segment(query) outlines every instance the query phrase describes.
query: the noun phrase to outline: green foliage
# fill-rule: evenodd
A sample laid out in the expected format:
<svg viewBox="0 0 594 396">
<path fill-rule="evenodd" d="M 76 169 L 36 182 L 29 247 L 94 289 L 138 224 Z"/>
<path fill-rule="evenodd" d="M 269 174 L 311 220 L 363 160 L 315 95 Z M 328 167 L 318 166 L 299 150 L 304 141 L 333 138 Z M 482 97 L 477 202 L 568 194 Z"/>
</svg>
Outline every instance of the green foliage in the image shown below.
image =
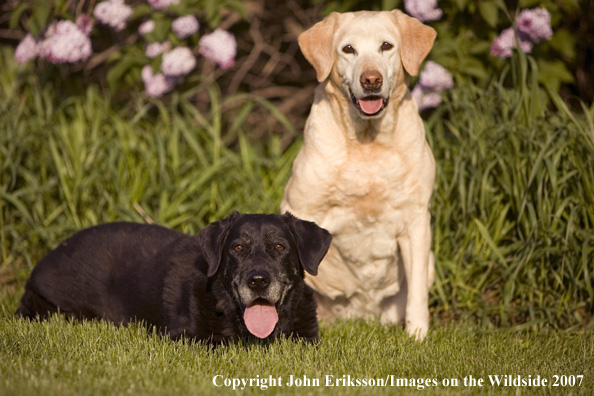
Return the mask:
<svg viewBox="0 0 594 396">
<path fill-rule="evenodd" d="M 571 112 L 555 92 L 548 92 L 557 107 L 556 111 L 545 110 L 543 93 L 535 82 L 537 69 L 533 58 L 516 58 L 518 68 L 512 73 L 519 86 L 515 89 L 508 89 L 497 83 L 492 83 L 486 91 L 469 84 L 453 90 L 442 106 L 427 120 L 427 129 L 438 167 L 437 187 L 433 201 L 435 253 L 438 261 L 437 309 L 463 316 L 469 315 L 495 325 L 558 326 L 562 327 L 579 326 L 591 319 L 594 302 L 592 275 L 594 267 L 594 131 L 592 122 L 594 107 L 582 107 L 586 117 L 582 119 Z"/>
<path fill-rule="evenodd" d="M 147 4 L 136 2 L 126 2 L 134 7 L 132 15 L 126 20 L 127 27 L 121 32 L 116 32 L 95 20 L 95 25 L 92 35 L 93 54 L 88 61 L 75 66 L 63 64 L 55 66 L 48 62 L 38 62 L 36 67 L 51 74 L 65 74 L 77 78 L 83 76 L 87 83 L 93 83 L 104 89 L 106 83 L 112 94 L 117 92 L 121 95 L 125 88 L 135 88 L 142 85 L 141 70 L 144 65 L 151 65 L 157 74 L 161 67 L 162 55 L 150 60 L 145 54 L 146 44 L 168 42 L 175 46 L 187 45 L 191 48 L 197 47 L 199 34 L 195 34 L 184 40 L 179 39 L 171 30 L 172 22 L 177 17 L 188 15 L 195 15 L 202 18 L 211 31 L 221 24 L 225 15 L 236 13 L 245 19 L 246 15 L 243 0 L 183 0 L 176 5 L 170 6 L 164 10 L 154 10 Z M 92 18 L 94 7 L 101 2 L 89 2 L 83 1 L 67 2 L 63 0 L 48 1 L 44 0 L 30 0 L 22 2 L 16 2 L 14 8 L 6 16 L 9 20 L 8 28 L 30 34 L 38 39 L 51 23 L 63 19 L 74 21 L 83 14 Z M 153 20 L 156 26 L 153 31 L 143 36 L 136 32 L 141 22 Z M 198 73 L 194 73 L 195 80 Z"/>
<path fill-rule="evenodd" d="M 265 100 L 244 95 L 223 98 L 215 87 L 210 90 L 211 112 L 203 114 L 180 95 L 174 95 L 168 107 L 157 101 L 146 102 L 139 100 L 131 105 L 134 116 L 128 119 L 111 109 L 109 99 L 92 86 L 87 89 L 85 96 L 64 99 L 48 85 L 40 89 L 36 75 L 27 73 L 17 76 L 19 69 L 11 58 L 13 52 L 5 49 L 2 53 L 2 65 L 0 112 L 6 115 L 0 118 L 0 238 L 2 252 L 0 273 L 23 268 L 23 259 L 30 266 L 61 239 L 76 230 L 96 223 L 119 220 L 150 221 L 194 233 L 210 222 L 226 215 L 233 209 L 248 212 L 276 212 L 298 146 L 283 152 L 279 136 L 272 136 L 253 146 L 247 139 L 241 121 L 256 107 L 271 107 Z M 226 117 L 222 109 L 233 111 L 238 106 L 238 118 Z M 269 113 L 288 124 L 279 112 Z"/>
</svg>

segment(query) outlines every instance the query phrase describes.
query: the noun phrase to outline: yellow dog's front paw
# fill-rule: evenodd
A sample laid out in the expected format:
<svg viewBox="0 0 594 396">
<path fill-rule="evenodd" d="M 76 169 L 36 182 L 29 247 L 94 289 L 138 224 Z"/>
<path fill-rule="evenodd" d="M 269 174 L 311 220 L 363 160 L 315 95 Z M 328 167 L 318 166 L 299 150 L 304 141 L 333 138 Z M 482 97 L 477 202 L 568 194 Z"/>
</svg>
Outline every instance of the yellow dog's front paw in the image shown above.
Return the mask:
<svg viewBox="0 0 594 396">
<path fill-rule="evenodd" d="M 423 341 L 427 334 L 429 327 L 429 323 L 409 321 L 407 319 L 406 328 L 407 332 L 409 336 L 414 337 L 416 341 Z"/>
</svg>

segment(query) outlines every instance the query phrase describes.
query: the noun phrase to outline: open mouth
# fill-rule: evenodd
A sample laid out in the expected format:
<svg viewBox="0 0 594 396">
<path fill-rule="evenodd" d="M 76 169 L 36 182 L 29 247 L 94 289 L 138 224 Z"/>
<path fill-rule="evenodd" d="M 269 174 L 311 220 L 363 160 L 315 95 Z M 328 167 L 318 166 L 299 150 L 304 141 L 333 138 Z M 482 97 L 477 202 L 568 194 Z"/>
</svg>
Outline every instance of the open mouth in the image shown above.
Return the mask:
<svg viewBox="0 0 594 396">
<path fill-rule="evenodd" d="M 259 338 L 266 338 L 273 332 L 278 320 L 278 313 L 275 305 L 264 299 L 260 298 L 245 307 L 243 318 L 248 331 L 255 336 Z"/>
<path fill-rule="evenodd" d="M 354 105 L 363 115 L 368 116 L 374 116 L 380 114 L 387 105 L 388 100 L 378 95 L 371 95 L 363 97 L 364 98 L 357 99 L 352 92 L 350 92 L 352 101 Z"/>
</svg>

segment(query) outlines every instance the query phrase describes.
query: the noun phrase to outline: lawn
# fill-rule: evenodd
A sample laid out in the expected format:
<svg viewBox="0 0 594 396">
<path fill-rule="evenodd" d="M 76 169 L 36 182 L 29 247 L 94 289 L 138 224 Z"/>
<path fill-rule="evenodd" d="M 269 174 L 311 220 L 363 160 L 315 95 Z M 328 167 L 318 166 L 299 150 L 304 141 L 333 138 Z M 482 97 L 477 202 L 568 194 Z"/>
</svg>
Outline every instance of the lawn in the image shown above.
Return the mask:
<svg viewBox="0 0 594 396">
<path fill-rule="evenodd" d="M 382 327 L 377 322 L 347 321 L 322 325 L 320 343 L 312 346 L 280 339 L 270 344 L 230 345 L 214 349 L 186 342 L 172 342 L 139 326 L 120 328 L 101 322 L 69 323 L 59 316 L 43 323 L 22 321 L 13 316 L 27 278 L 35 263 L 61 240 L 80 228 L 103 222 L 122 220 L 159 223 L 191 234 L 234 209 L 245 212 L 276 212 L 301 138 L 266 101 L 248 96 L 222 97 L 215 86 L 209 90 L 212 111 L 200 114 L 187 95 L 174 94 L 168 104 L 141 98 L 116 111 L 107 96 L 92 86 L 70 96 L 13 62 L 11 50 L 0 50 L 0 314 L 0 394 L 213 394 L 232 391 L 233 381 L 252 380 L 243 392 L 263 393 L 264 379 L 278 379 L 265 393 L 364 394 L 407 392 L 498 393 L 591 393 L 594 388 L 594 343 L 592 314 L 594 310 L 594 106 L 569 110 L 554 92 L 549 92 L 550 104 L 544 107 L 542 92 L 524 83 L 510 88 L 495 81 L 486 88 L 460 84 L 445 96 L 443 106 L 425 116 L 428 139 L 437 160 L 438 172 L 432 206 L 433 247 L 436 257 L 436 282 L 429 295 L 433 323 L 427 341 L 415 344 L 400 327 Z M 261 132 L 256 140 L 241 122 L 256 106 L 265 109 L 287 129 Z M 545 381 L 547 386 L 514 386 L 520 381 Z M 291 377 L 313 385 L 309 387 L 288 386 Z M 281 145 L 288 133 L 294 136 L 288 148 Z M 504 378 L 513 386 L 502 386 Z"/>
<path fill-rule="evenodd" d="M 16 319 L 4 305 L 0 318 L 0 395 L 21 394 L 68 395 L 91 394 L 186 394 L 199 395 L 233 393 L 233 387 L 244 390 L 245 394 L 389 394 L 418 391 L 443 394 L 498 394 L 537 393 L 590 394 L 594 388 L 594 335 L 590 332 L 570 332 L 543 330 L 536 332 L 505 329 L 480 330 L 466 324 L 433 326 L 425 343 L 418 343 L 409 338 L 401 327 L 384 327 L 375 322 L 345 321 L 322 326 L 320 344 L 311 345 L 280 339 L 269 344 L 236 344 L 213 349 L 204 345 L 185 342 L 173 342 L 138 325 L 122 329 L 104 322 L 70 323 L 60 316 L 45 322 L 29 322 Z M 514 386 L 514 381 L 524 381 L 525 386 Z M 503 386 L 503 378 L 513 382 L 509 386 Z M 497 375 L 502 384 L 492 385 Z"/>
</svg>

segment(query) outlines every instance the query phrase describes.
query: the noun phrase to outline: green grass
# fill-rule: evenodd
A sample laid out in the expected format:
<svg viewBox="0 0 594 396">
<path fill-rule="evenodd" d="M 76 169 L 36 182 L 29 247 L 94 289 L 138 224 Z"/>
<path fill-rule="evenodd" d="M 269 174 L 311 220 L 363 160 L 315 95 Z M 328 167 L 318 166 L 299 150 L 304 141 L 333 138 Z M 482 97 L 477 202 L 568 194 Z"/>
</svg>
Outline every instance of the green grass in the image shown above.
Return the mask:
<svg viewBox="0 0 594 396">
<path fill-rule="evenodd" d="M 411 380 L 436 379 L 438 387 L 425 388 L 423 392 L 446 394 L 490 394 L 543 393 L 543 387 L 513 387 L 491 386 L 488 375 L 537 376 L 553 381 L 555 376 L 584 375 L 581 386 L 545 387 L 544 393 L 590 394 L 594 387 L 594 335 L 574 332 L 542 331 L 537 334 L 530 332 L 515 332 L 505 329 L 478 331 L 451 325 L 433 328 L 425 342 L 418 343 L 410 339 L 401 327 L 383 327 L 376 322 L 345 321 L 322 327 L 321 340 L 316 346 L 285 340 L 278 340 L 270 344 L 238 344 L 212 349 L 200 344 L 173 342 L 138 325 L 125 328 L 118 328 L 105 322 L 70 323 L 57 315 L 46 322 L 29 322 L 15 318 L 5 310 L 0 318 L 0 395 L 21 394 L 68 395 L 91 394 L 232 394 L 231 388 L 213 386 L 213 377 L 219 375 L 223 378 L 283 378 L 283 386 L 269 387 L 264 394 L 393 394 L 399 391 L 416 391 L 418 383 L 411 384 Z M 341 378 L 348 374 L 353 379 L 384 378 L 407 379 L 407 386 L 389 388 L 371 387 L 325 386 L 325 375 Z M 291 375 L 300 378 L 320 379 L 320 386 L 300 387 L 287 386 Z M 465 386 L 463 380 L 469 376 L 486 381 L 482 387 Z M 262 390 L 255 386 L 245 388 L 245 394 L 262 394 Z M 445 387 L 443 380 L 457 379 L 460 385 Z"/>
<path fill-rule="evenodd" d="M 243 95 L 223 99 L 215 87 L 210 89 L 210 112 L 200 113 L 188 99 L 192 93 L 178 94 L 167 104 L 142 98 L 118 110 L 93 86 L 72 97 L 44 83 L 29 69 L 16 66 L 10 50 L 2 49 L 0 57 L 0 394 L 206 394 L 232 390 L 213 387 L 212 376 L 238 377 L 306 375 L 311 378 L 348 375 L 354 378 L 408 378 L 462 379 L 468 375 L 488 381 L 483 388 L 438 388 L 439 393 L 516 393 L 516 387 L 502 389 L 489 386 L 488 375 L 558 376 L 585 375 L 582 386 L 562 389 L 563 393 L 591 393 L 593 387 L 594 237 L 594 107 L 584 106 L 583 115 L 570 111 L 555 93 L 549 93 L 556 109 L 545 109 L 541 92 L 529 83 L 536 72 L 525 59 L 513 76 L 521 82 L 512 90 L 495 81 L 487 90 L 468 85 L 455 87 L 446 97 L 442 106 L 427 117 L 428 139 L 436 157 L 438 170 L 431 210 L 433 217 L 433 247 L 437 261 L 437 278 L 429 299 L 434 322 L 425 343 L 413 343 L 400 327 L 383 327 L 374 322 L 346 321 L 323 326 L 319 346 L 279 340 L 269 345 L 232 345 L 212 350 L 202 345 L 171 341 L 137 326 L 118 328 L 103 322 L 69 323 L 59 316 L 43 323 L 21 321 L 13 316 L 27 278 L 35 263 L 61 240 L 80 228 L 103 222 L 119 220 L 153 222 L 193 233 L 234 209 L 246 212 L 276 212 L 295 156 L 302 142 L 299 137 L 287 148 L 281 147 L 282 135 L 294 132 L 267 101 Z M 285 124 L 285 131 L 259 131 L 257 141 L 241 123 L 258 105 Z M 266 393 L 357 394 L 385 394 L 404 389 L 321 387 L 307 388 L 269 388 Z M 547 388 L 544 393 L 556 393 L 559 388 Z M 244 392 L 261 393 L 253 386 Z M 539 390 L 522 388 L 519 393 Z"/>
</svg>

